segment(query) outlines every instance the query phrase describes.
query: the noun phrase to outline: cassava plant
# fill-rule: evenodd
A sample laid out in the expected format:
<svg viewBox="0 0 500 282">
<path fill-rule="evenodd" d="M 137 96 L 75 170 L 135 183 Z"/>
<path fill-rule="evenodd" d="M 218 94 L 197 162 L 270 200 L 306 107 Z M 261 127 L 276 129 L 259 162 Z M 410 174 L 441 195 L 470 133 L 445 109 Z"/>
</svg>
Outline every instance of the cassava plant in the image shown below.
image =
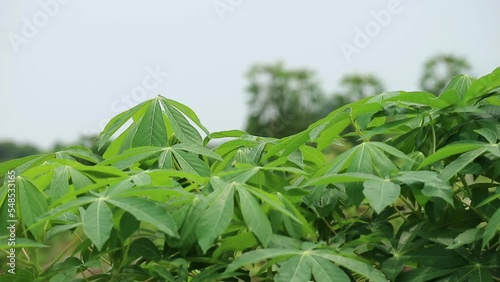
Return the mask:
<svg viewBox="0 0 500 282">
<path fill-rule="evenodd" d="M 74 146 L 49 154 L 40 154 L 0 163 L 3 185 L 0 189 L 1 223 L 15 222 L 15 229 L 1 228 L 1 281 L 297 281 L 500 281 L 499 237 L 500 217 L 500 68 L 491 73 L 478 79 L 463 75 L 455 77 L 439 95 L 423 92 L 388 92 L 359 100 L 336 110 L 298 134 L 280 139 L 253 136 L 238 130 L 211 132 L 204 127 L 194 112 L 185 105 L 160 96 L 140 104 L 114 117 L 99 136 L 99 146 L 113 140 L 101 157 L 85 147 Z M 332 146 L 347 138 L 356 142 L 332 158 L 330 154 Z M 15 267 L 11 265 L 12 249 L 15 255 Z"/>
</svg>

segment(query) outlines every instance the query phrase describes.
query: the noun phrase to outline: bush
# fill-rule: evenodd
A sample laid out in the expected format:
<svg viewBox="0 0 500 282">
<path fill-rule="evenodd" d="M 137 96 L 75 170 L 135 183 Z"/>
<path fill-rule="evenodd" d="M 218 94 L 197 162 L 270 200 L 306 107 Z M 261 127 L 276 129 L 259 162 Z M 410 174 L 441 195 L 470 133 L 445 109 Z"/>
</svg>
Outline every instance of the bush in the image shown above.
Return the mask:
<svg viewBox="0 0 500 282">
<path fill-rule="evenodd" d="M 500 175 L 500 68 L 477 80 L 464 75 L 455 77 L 438 97 L 426 92 L 387 92 L 352 103 L 336 110 L 298 134 L 280 139 L 252 136 L 237 130 L 210 133 L 200 122 L 194 112 L 184 105 L 160 96 L 136 106 L 112 119 L 98 138 L 101 147 L 124 127 L 130 124 L 110 145 L 102 157 L 81 146 L 69 147 L 55 153 L 35 155 L 1 163 L 0 174 L 4 176 L 4 184 L 0 190 L 1 222 L 17 219 L 15 231 L 1 228 L 4 281 L 119 281 L 369 281 L 491 281 L 499 279 Z M 331 160 L 322 152 L 347 137 L 358 142 Z M 47 244 L 63 239 L 68 241 L 64 249 L 47 249 Z M 15 270 L 9 264 L 12 247 L 15 252 Z M 219 142 L 215 149 L 208 145 Z"/>
</svg>

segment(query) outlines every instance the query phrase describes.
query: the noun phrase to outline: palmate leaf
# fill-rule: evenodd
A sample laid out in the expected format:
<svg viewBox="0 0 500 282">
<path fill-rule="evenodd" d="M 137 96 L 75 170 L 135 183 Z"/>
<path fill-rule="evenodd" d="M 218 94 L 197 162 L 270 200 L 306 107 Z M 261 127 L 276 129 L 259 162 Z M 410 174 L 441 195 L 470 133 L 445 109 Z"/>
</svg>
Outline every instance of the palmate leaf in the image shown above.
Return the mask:
<svg viewBox="0 0 500 282">
<path fill-rule="evenodd" d="M 316 281 L 333 282 L 340 282 L 344 281 L 347 282 L 351 281 L 344 271 L 342 270 L 336 265 L 320 257 L 316 256 L 308 256 L 308 263 L 312 269 L 312 273 Z"/>
<path fill-rule="evenodd" d="M 85 214 L 83 218 L 83 228 L 84 232 L 89 238 L 99 251 L 101 250 L 104 244 L 108 239 L 111 233 L 113 225 L 113 215 L 110 209 L 107 205 L 105 201 L 101 199 L 98 199 L 90 205 L 86 210 Z"/>
<path fill-rule="evenodd" d="M 275 264 L 281 261 L 285 261 L 281 266 L 275 278 L 275 281 L 310 281 L 311 274 L 319 281 L 350 281 L 350 278 L 336 265 L 339 265 L 359 274 L 366 278 L 376 282 L 384 282 L 388 280 L 380 271 L 370 265 L 357 260 L 324 250 L 311 250 L 305 251 L 290 249 L 271 248 L 269 249 L 260 249 L 248 252 L 238 257 L 227 267 L 226 272 L 233 272 L 244 265 L 257 263 L 266 260 L 272 260 Z M 268 267 L 272 266 L 268 264 Z"/>
</svg>

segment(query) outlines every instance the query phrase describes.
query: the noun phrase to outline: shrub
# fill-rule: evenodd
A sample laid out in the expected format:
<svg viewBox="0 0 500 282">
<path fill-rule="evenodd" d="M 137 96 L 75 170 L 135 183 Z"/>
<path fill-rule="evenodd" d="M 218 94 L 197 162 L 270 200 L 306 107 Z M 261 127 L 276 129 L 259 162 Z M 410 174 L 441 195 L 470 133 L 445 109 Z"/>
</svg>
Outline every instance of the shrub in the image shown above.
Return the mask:
<svg viewBox="0 0 500 282">
<path fill-rule="evenodd" d="M 426 92 L 389 92 L 366 98 L 337 109 L 298 134 L 280 139 L 252 136 L 237 130 L 210 133 L 187 106 L 160 96 L 136 106 L 112 119 L 98 138 L 100 147 L 117 135 L 102 157 L 81 146 L 72 146 L 51 154 L 40 154 L 0 163 L 0 175 L 4 175 L 4 183 L 0 190 L 1 222 L 16 220 L 15 246 L 10 245 L 10 229 L 1 228 L 4 279 L 23 281 L 308 281 L 489 281 L 499 280 L 500 174 L 500 68 L 477 80 L 464 75 L 455 77 L 438 97 Z M 358 142 L 329 161 L 324 153 L 325 149 L 347 137 Z M 68 240 L 64 249 L 49 249 L 47 245 L 63 239 Z M 9 265 L 10 248 L 15 248 L 16 262 L 15 275 Z"/>
</svg>

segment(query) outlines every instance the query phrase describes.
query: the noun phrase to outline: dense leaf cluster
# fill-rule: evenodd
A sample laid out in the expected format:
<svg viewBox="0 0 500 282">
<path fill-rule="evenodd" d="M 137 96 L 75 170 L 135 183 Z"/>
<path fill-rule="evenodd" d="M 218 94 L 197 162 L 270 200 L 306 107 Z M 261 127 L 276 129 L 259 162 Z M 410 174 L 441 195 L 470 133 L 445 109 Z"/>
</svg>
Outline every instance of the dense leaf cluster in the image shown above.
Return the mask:
<svg viewBox="0 0 500 282">
<path fill-rule="evenodd" d="M 500 68 L 477 80 L 464 75 L 455 77 L 438 97 L 427 92 L 389 92 L 362 99 L 336 110 L 298 134 L 280 139 L 253 136 L 238 130 L 210 133 L 201 123 L 193 111 L 184 105 L 160 96 L 136 106 L 112 119 L 100 135 L 101 146 L 117 135 L 101 157 L 82 146 L 69 147 L 54 153 L 29 156 L 0 164 L 0 176 L 12 170 L 16 172 L 16 211 L 19 218 L 16 244 L 18 261 L 15 276 L 1 275 L 12 281 L 58 281 L 386 281 L 492 281 L 500 279 L 499 243 L 500 211 Z M 50 238 L 69 238 L 67 246 L 48 258 L 43 256 Z M 345 138 L 358 141 L 332 159 L 325 152 Z M 0 189 L 1 223 L 7 220 L 7 186 L 6 181 Z M 2 227 L 1 249 L 7 249 L 6 232 Z"/>
</svg>

